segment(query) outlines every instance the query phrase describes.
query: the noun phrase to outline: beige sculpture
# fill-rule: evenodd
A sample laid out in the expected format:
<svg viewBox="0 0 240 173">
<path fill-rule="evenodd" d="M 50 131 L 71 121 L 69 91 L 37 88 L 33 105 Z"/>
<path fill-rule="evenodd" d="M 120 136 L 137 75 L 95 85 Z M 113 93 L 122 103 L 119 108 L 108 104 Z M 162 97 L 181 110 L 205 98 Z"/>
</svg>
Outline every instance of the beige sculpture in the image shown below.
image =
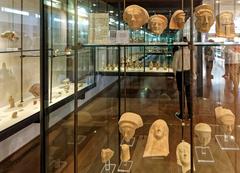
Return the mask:
<svg viewBox="0 0 240 173">
<path fill-rule="evenodd" d="M 196 18 L 195 25 L 197 31 L 200 32 L 206 33 L 209 32 L 209 31 L 211 27 L 214 23 L 214 14 L 212 6 L 205 4 L 201 5 L 200 5 L 195 8 L 195 14 Z"/>
<path fill-rule="evenodd" d="M 197 123 L 199 124 L 195 125 L 194 131 L 196 135 L 199 142 L 200 146 L 206 147 L 209 143 L 211 139 L 211 131 L 212 131 L 210 126 L 208 124 L 204 123 Z"/>
<path fill-rule="evenodd" d="M 144 152 L 143 157 L 147 157 L 162 156 L 167 156 L 169 153 L 169 144 L 168 140 L 169 130 L 167 124 L 164 120 L 160 119 L 154 122 L 150 128 L 147 141 Z"/>
<path fill-rule="evenodd" d="M 137 30 L 141 28 L 142 26 L 148 22 L 149 16 L 148 12 L 143 8 L 137 5 L 129 5 L 124 11 L 123 15 L 123 19 L 128 25 L 130 29 Z"/>
<path fill-rule="evenodd" d="M 231 110 L 224 108 L 220 106 L 218 107 L 216 107 L 215 110 L 216 119 L 222 129 L 224 133 L 224 134 L 229 135 L 231 134 L 234 128 L 235 120 L 235 115 L 233 114 Z"/>
<path fill-rule="evenodd" d="M 123 137 L 126 142 L 130 142 L 130 141 L 134 135 L 136 129 L 143 126 L 143 122 L 141 116 L 135 113 L 129 112 L 127 112 L 122 114 L 118 123 L 119 125 L 119 130 Z"/>
<path fill-rule="evenodd" d="M 154 15 L 150 17 L 148 23 L 148 29 L 155 34 L 158 35 L 162 34 L 162 33 L 167 27 L 168 23 L 168 19 L 163 15 Z"/>
<path fill-rule="evenodd" d="M 65 92 L 68 93 L 70 88 L 70 80 L 71 79 L 67 78 L 62 81 L 64 85 L 64 87 L 63 87 Z"/>
<path fill-rule="evenodd" d="M 13 119 L 17 118 L 18 111 L 17 113 L 16 111 L 12 113 L 12 117 Z"/>
<path fill-rule="evenodd" d="M 35 83 L 37 84 L 33 84 L 30 88 L 29 91 L 33 96 L 37 98 L 40 97 L 40 84 L 39 83 Z"/>
<path fill-rule="evenodd" d="M 105 149 L 102 149 L 101 151 L 101 155 L 102 163 L 106 163 L 105 164 L 109 161 L 110 161 L 110 160 L 113 156 L 114 155 L 114 151 L 113 151 L 109 148 Z"/>
<path fill-rule="evenodd" d="M 234 38 L 235 36 L 235 29 L 233 17 L 233 13 L 229 12 L 224 12 L 220 13 L 220 14 L 216 16 L 216 35 L 220 37 L 229 38 Z"/>
<path fill-rule="evenodd" d="M 184 27 L 186 14 L 185 13 L 183 10 L 178 10 L 174 12 L 171 18 L 169 26 L 170 29 L 177 29 L 175 30 L 179 29 L 183 29 Z"/>
<path fill-rule="evenodd" d="M 153 63 L 154 62 L 150 61 L 149 66 L 149 70 L 153 70 Z"/>
<path fill-rule="evenodd" d="M 126 162 L 130 160 L 130 152 L 129 145 L 125 144 L 121 145 L 121 153 L 120 158 L 122 162 Z"/>
<path fill-rule="evenodd" d="M 1 38 L 4 38 L 9 40 L 12 41 L 18 40 L 19 38 L 15 32 L 13 31 L 6 31 L 2 33 L 1 34 Z"/>
<path fill-rule="evenodd" d="M 160 68 L 160 62 L 158 60 L 156 63 L 156 69 L 159 70 Z"/>
<path fill-rule="evenodd" d="M 190 144 L 186 142 L 183 141 L 177 145 L 176 152 L 177 160 L 177 164 L 182 167 L 182 173 L 185 173 L 191 169 L 190 159 L 190 155 L 191 151 L 190 148 Z"/>
<path fill-rule="evenodd" d="M 10 108 L 14 108 L 15 106 L 15 102 L 13 97 L 11 95 L 8 100 L 10 107 Z"/>
</svg>

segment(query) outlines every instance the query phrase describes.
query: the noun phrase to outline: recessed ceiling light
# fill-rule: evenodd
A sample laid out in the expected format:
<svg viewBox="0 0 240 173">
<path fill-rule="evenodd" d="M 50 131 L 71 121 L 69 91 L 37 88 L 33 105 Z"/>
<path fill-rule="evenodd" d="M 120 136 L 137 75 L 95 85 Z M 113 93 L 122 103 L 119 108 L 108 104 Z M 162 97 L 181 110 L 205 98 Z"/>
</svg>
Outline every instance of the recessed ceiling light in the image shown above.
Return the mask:
<svg viewBox="0 0 240 173">
<path fill-rule="evenodd" d="M 240 4 L 240 0 L 238 0 L 237 3 Z"/>
<path fill-rule="evenodd" d="M 217 4 L 221 2 L 218 0 L 215 1 Z"/>
</svg>

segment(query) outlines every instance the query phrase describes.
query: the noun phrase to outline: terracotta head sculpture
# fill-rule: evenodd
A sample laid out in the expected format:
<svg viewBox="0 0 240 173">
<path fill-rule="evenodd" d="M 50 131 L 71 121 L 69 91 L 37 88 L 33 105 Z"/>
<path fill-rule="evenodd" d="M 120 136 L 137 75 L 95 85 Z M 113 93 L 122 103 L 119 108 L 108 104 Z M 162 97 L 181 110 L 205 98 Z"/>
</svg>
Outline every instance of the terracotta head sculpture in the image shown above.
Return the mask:
<svg viewBox="0 0 240 173">
<path fill-rule="evenodd" d="M 183 10 L 178 10 L 174 12 L 171 18 L 169 26 L 170 29 L 183 29 L 184 27 L 186 14 L 185 13 Z"/>
<path fill-rule="evenodd" d="M 169 141 L 168 143 L 169 130 L 167 124 L 164 120 L 160 119 L 158 120 L 157 120 L 151 125 L 148 136 L 147 143 L 145 147 L 144 153 L 143 157 L 147 157 L 162 156 L 167 156 L 169 153 Z"/>
<path fill-rule="evenodd" d="M 235 116 L 232 112 L 231 110 L 224 108 L 220 106 L 215 108 L 215 113 L 217 122 L 219 123 L 221 128 L 224 133 L 224 134 L 229 135 L 231 134 L 234 128 L 235 120 Z"/>
<path fill-rule="evenodd" d="M 30 88 L 29 91 L 33 96 L 37 98 L 40 97 L 40 84 L 38 83 L 33 84 Z"/>
<path fill-rule="evenodd" d="M 194 131 L 197 137 L 201 147 L 202 146 L 204 147 L 208 145 L 211 139 L 211 131 L 212 131 L 210 126 L 208 124 L 204 123 L 197 123 L 199 124 L 195 125 Z"/>
<path fill-rule="evenodd" d="M 136 129 L 143 126 L 143 122 L 141 116 L 135 113 L 129 112 L 125 112 L 127 113 L 122 114 L 118 123 L 119 125 L 119 130 L 123 137 L 126 142 L 129 142 L 132 138 L 134 136 L 135 132 Z"/>
<path fill-rule="evenodd" d="M 102 163 L 107 163 L 113 156 L 114 155 L 114 151 L 113 151 L 109 148 L 105 149 L 102 149 L 101 152 Z"/>
<path fill-rule="evenodd" d="M 142 26 L 148 22 L 149 16 L 148 12 L 143 8 L 137 5 L 129 5 L 124 11 L 123 15 L 123 19 L 128 25 L 130 29 L 137 30 L 141 28 Z"/>
<path fill-rule="evenodd" d="M 178 144 L 176 149 L 177 163 L 179 165 L 182 167 L 182 173 L 186 173 L 187 171 L 191 169 L 190 158 L 191 157 L 190 154 L 191 153 L 190 148 L 190 144 L 186 142 L 182 141 L 182 142 Z"/>
<path fill-rule="evenodd" d="M 154 15 L 150 17 L 148 23 L 148 27 L 150 31 L 157 35 L 160 35 L 167 27 L 168 23 L 168 19 L 163 15 Z"/>
<path fill-rule="evenodd" d="M 196 16 L 195 26 L 198 32 L 202 32 L 205 33 L 209 31 L 211 27 L 214 23 L 214 14 L 212 6 L 205 4 L 201 5 L 200 5 L 195 8 L 195 18 Z"/>
<path fill-rule="evenodd" d="M 220 13 L 220 14 L 216 16 L 216 35 L 220 37 L 229 38 L 234 38 L 235 36 L 235 29 L 233 17 L 233 13 L 229 12 L 224 12 Z"/>
</svg>

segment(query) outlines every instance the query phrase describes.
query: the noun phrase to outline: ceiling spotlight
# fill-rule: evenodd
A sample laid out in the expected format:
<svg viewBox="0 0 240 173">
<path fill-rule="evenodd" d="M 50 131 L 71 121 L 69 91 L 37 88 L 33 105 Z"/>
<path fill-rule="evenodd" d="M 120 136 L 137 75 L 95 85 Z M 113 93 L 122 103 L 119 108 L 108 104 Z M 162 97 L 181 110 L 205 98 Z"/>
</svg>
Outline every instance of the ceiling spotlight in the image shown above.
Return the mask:
<svg viewBox="0 0 240 173">
<path fill-rule="evenodd" d="M 218 4 L 220 3 L 220 0 L 218 0 L 214 1 Z"/>
</svg>

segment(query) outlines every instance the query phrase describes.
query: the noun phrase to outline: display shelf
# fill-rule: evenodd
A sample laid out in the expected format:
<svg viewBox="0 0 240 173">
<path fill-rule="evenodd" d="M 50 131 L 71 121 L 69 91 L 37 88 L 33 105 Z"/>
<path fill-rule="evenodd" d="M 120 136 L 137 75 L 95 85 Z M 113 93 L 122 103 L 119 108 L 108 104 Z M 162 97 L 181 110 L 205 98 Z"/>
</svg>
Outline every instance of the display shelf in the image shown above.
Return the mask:
<svg viewBox="0 0 240 173">
<path fill-rule="evenodd" d="M 196 46 L 239 46 L 240 44 L 240 42 L 194 42 L 193 45 Z"/>
<path fill-rule="evenodd" d="M 8 48 L 4 49 L 0 49 L 0 53 L 11 53 L 26 52 L 36 52 L 41 50 L 38 49 L 32 49 L 26 50 L 28 49 L 22 50 L 20 49 L 22 48 Z"/>
</svg>

